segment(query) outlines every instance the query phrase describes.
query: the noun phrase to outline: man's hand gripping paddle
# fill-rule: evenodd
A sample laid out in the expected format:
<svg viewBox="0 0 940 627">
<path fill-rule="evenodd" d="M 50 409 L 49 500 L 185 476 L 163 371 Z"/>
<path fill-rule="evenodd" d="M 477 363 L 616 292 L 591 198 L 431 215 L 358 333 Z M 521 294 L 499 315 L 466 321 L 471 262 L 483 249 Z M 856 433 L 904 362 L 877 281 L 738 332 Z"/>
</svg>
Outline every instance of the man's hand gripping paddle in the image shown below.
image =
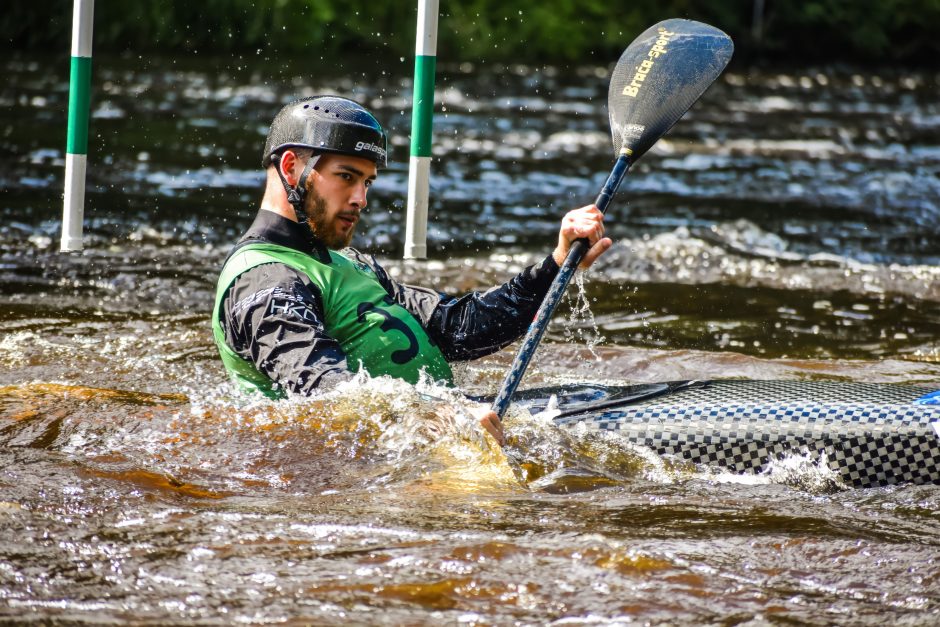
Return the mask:
<svg viewBox="0 0 940 627">
<path fill-rule="evenodd" d="M 609 88 L 608 107 L 616 164 L 594 204 L 604 213 L 629 167 L 648 151 L 650 147 L 676 123 L 723 71 L 732 56 L 733 42 L 724 32 L 702 23 L 681 19 L 670 19 L 652 26 L 639 36 L 622 54 L 614 70 Z M 569 282 L 589 247 L 586 239 L 575 242 L 533 321 L 493 404 L 493 411 L 502 418 L 519 383 Z"/>
</svg>

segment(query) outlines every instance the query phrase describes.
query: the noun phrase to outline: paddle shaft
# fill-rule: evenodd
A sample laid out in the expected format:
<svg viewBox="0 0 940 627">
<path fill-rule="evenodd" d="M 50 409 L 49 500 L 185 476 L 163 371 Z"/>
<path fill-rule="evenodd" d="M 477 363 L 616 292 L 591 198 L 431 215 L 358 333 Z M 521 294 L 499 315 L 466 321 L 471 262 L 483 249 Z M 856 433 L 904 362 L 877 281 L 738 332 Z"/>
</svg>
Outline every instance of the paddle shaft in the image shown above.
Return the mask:
<svg viewBox="0 0 940 627">
<path fill-rule="evenodd" d="M 495 400 L 492 409 L 501 419 L 508 409 L 511 399 L 527 368 L 558 304 L 578 266 L 589 249 L 589 245 L 587 239 L 579 239 L 573 243 L 566 258 L 543 301 L 531 325 Z M 630 165 L 629 157 L 623 153 L 617 160 L 604 186 L 594 203 L 601 212 L 605 213 L 609 203 L 616 192 Z"/>
</svg>

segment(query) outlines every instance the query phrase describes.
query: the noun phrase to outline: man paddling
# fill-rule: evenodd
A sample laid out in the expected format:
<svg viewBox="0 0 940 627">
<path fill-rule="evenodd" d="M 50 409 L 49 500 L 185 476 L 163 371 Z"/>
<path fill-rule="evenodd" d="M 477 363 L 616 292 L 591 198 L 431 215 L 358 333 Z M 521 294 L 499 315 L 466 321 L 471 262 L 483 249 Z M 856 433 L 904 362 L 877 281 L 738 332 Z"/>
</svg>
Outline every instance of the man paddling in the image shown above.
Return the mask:
<svg viewBox="0 0 940 627">
<path fill-rule="evenodd" d="M 378 169 L 386 165 L 387 136 L 373 115 L 353 101 L 331 95 L 297 100 L 283 107 L 273 121 L 264 148 L 262 164 L 266 172 L 266 185 L 258 216 L 227 259 L 219 278 L 212 321 L 215 340 L 225 367 L 243 388 L 275 398 L 288 394 L 308 395 L 349 379 L 361 368 L 373 376 L 390 375 L 416 384 L 422 371 L 440 383 L 453 383 L 449 362 L 479 358 L 502 349 L 524 333 L 574 240 L 585 237 L 592 245 L 581 266 L 587 268 L 612 244 L 604 235 L 603 216 L 593 205 L 574 210 L 564 217 L 554 253 L 505 283 L 484 293 L 472 293 L 456 298 L 432 290 L 398 283 L 370 256 L 348 248 Z M 498 416 L 480 405 L 471 412 L 501 444 L 504 438 Z"/>
</svg>

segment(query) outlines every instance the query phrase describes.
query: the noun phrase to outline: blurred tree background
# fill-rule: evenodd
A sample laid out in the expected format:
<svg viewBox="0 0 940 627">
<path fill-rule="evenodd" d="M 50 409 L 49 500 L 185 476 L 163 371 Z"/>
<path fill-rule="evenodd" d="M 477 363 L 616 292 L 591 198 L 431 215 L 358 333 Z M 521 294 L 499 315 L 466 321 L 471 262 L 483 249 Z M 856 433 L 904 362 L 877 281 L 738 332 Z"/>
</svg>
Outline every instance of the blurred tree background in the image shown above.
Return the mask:
<svg viewBox="0 0 940 627">
<path fill-rule="evenodd" d="M 609 59 L 653 22 L 672 17 L 699 19 L 725 30 L 735 40 L 738 63 L 825 63 L 838 62 L 940 66 L 940 0 L 622 0 L 442 0 L 438 55 L 447 60 L 517 61 L 530 63 L 589 62 L 592 58 Z M 283 51 L 329 57 L 347 51 L 411 56 L 414 45 L 417 0 L 136 0 L 97 0 L 95 10 L 95 52 L 151 51 L 249 52 Z M 47 0 L 40 4 L 14 0 L 0 14 L 0 38 L 8 50 L 51 51 L 69 50 L 72 0 Z"/>
</svg>

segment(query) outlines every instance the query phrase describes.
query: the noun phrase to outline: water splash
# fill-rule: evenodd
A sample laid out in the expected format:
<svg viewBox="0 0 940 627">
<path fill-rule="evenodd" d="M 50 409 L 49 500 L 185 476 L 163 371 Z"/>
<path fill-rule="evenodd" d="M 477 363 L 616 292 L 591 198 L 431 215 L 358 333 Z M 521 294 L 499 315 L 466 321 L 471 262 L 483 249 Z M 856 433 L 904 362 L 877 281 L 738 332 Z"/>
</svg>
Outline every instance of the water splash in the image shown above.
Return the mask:
<svg viewBox="0 0 940 627">
<path fill-rule="evenodd" d="M 805 451 L 792 451 L 767 460 L 765 468 L 759 473 L 735 473 L 710 466 L 698 465 L 682 477 L 685 479 L 703 481 L 710 483 L 749 486 L 781 485 L 813 495 L 826 495 L 852 490 L 828 464 L 828 457 L 825 450 L 818 455 Z"/>
<path fill-rule="evenodd" d="M 763 474 L 773 483 L 784 485 L 803 490 L 812 494 L 829 494 L 850 489 L 836 472 L 830 467 L 827 452 L 822 450 L 818 455 L 814 455 L 808 451 L 794 452 L 770 460 Z"/>
<path fill-rule="evenodd" d="M 372 490 L 393 485 L 424 485 L 434 489 L 476 490 L 491 489 L 514 489 L 518 484 L 498 445 L 479 425 L 469 411 L 472 402 L 457 391 L 423 379 L 415 386 L 387 376 L 373 378 L 361 371 L 356 378 L 322 394 L 307 398 L 295 397 L 279 401 L 239 399 L 223 393 L 194 405 L 186 418 L 195 417 L 210 432 L 217 429 L 236 434 L 249 448 L 259 443 L 253 453 L 269 476 L 275 468 L 287 470 L 284 480 L 294 489 L 321 491 L 341 488 Z M 304 477 L 298 471 L 305 463 L 330 466 L 334 473 L 329 480 L 319 477 Z"/>
<path fill-rule="evenodd" d="M 553 396 L 544 410 L 533 415 L 525 409 L 512 406 L 504 423 L 507 429 L 507 443 L 512 459 L 517 463 L 520 477 L 531 489 L 554 493 L 582 492 L 606 487 L 621 486 L 640 479 L 661 483 L 670 483 L 683 474 L 692 471 L 691 465 L 666 460 L 648 448 L 630 441 L 618 433 L 587 428 L 582 423 L 571 428 L 558 427 L 551 419 L 558 414 L 557 398 Z"/>
<path fill-rule="evenodd" d="M 585 283 L 585 271 L 579 271 L 575 273 L 574 282 L 577 289 L 565 291 L 565 302 L 570 306 L 570 313 L 564 327 L 564 337 L 568 342 L 583 344 L 588 350 L 596 362 L 602 359 L 595 350 L 596 346 L 604 342 L 605 338 L 601 333 L 591 307 L 590 300 Z"/>
</svg>

